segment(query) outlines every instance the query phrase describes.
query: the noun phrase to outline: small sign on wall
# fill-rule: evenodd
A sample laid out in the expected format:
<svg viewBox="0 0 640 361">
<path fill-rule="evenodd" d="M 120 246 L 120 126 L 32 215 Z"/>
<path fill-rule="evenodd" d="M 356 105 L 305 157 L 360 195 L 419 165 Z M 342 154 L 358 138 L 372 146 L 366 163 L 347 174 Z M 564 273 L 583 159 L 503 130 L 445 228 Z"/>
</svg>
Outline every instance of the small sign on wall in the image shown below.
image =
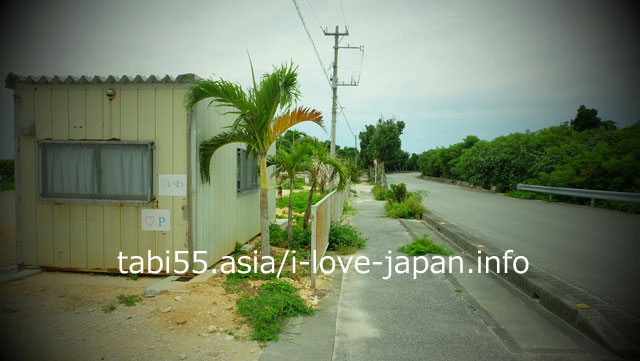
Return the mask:
<svg viewBox="0 0 640 361">
<path fill-rule="evenodd" d="M 142 209 L 141 216 L 141 229 L 144 231 L 170 231 L 171 219 L 171 215 L 170 210 L 166 209 Z"/>
<path fill-rule="evenodd" d="M 159 174 L 159 196 L 187 196 L 187 174 Z"/>
</svg>

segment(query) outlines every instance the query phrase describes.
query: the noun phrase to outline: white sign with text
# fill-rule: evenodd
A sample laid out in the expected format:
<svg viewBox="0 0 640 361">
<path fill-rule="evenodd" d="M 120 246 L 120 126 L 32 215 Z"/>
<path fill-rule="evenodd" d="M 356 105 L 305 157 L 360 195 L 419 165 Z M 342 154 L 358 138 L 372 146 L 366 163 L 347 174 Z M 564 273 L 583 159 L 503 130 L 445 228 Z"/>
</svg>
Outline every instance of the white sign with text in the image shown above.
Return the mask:
<svg viewBox="0 0 640 361">
<path fill-rule="evenodd" d="M 159 196 L 187 196 L 187 174 L 159 174 Z"/>
<path fill-rule="evenodd" d="M 142 209 L 141 216 L 141 229 L 144 231 L 170 231 L 171 219 L 171 214 L 170 210 L 166 209 Z"/>
</svg>

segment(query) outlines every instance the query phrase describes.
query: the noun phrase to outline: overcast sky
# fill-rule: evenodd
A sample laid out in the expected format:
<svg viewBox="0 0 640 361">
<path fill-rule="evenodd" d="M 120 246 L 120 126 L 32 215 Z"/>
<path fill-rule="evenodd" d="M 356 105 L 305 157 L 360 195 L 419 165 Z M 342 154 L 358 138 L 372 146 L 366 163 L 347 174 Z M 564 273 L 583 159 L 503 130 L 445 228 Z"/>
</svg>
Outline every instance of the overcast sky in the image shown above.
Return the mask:
<svg viewBox="0 0 640 361">
<path fill-rule="evenodd" d="M 366 46 L 363 61 L 358 50 L 339 50 L 339 79 L 347 82 L 362 69 L 359 87 L 339 87 L 339 100 L 355 134 L 382 115 L 407 122 L 402 140 L 405 151 L 418 152 L 455 143 L 471 133 L 485 140 L 516 131 L 535 130 L 571 120 L 580 104 L 598 109 L 603 120 L 613 120 L 623 127 L 640 120 L 640 12 L 637 1 L 476 1 L 389 1 L 341 0 L 329 1 L 297 0 L 325 67 L 330 67 L 333 60 L 333 39 L 322 35 L 321 27 L 349 26 L 350 35 L 341 41 L 341 46 Z M 250 86 L 249 50 L 257 72 L 269 72 L 274 64 L 292 60 L 299 66 L 303 105 L 321 110 L 326 121 L 327 133 L 313 124 L 297 126 L 301 130 L 328 140 L 331 114 L 331 91 L 292 1 L 281 0 L 137 1 L 21 1 L 1 7 L 1 51 L 0 74 L 4 80 L 9 71 L 22 75 L 155 75 L 194 73 L 206 78 L 214 74 Z M 12 91 L 2 88 L 0 95 L 0 159 L 13 156 L 13 116 Z M 337 144 L 353 146 L 355 142 L 341 115 L 338 122 Z"/>
</svg>

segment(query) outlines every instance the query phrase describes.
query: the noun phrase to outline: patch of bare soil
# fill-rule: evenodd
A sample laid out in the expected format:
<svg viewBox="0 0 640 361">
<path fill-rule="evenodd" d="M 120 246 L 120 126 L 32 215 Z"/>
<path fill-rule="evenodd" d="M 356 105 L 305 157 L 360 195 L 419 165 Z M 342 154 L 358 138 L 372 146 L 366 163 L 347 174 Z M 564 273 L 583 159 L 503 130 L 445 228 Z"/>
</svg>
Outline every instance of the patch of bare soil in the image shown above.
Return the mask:
<svg viewBox="0 0 640 361">
<path fill-rule="evenodd" d="M 0 321 L 3 327 L 2 345 L 3 353 L 12 355 L 12 359 L 41 360 L 257 360 L 262 352 L 262 348 L 248 337 L 250 330 L 242 318 L 234 313 L 236 295 L 227 293 L 221 285 L 221 277 L 212 278 L 206 282 L 185 287 L 190 293 L 171 292 L 147 299 L 130 308 L 118 303 L 117 295 L 139 295 L 150 285 L 161 279 L 157 277 L 140 277 L 136 282 L 120 276 L 44 272 L 36 276 L 0 286 Z M 105 313 L 102 308 L 111 304 L 118 306 L 111 313 Z"/>
<path fill-rule="evenodd" d="M 257 360 L 262 354 L 261 345 L 250 339 L 251 328 L 243 317 L 235 313 L 238 294 L 225 290 L 223 283 L 226 276 L 218 274 L 201 283 L 184 283 L 167 293 L 144 299 L 131 308 L 119 303 L 117 295 L 141 295 L 146 288 L 163 278 L 142 276 L 135 281 L 122 276 L 60 272 L 44 272 L 33 277 L 0 285 L 0 321 L 3 329 L 2 342 L 3 353 L 12 355 L 11 359 L 23 360 Z M 301 289 L 300 293 L 309 305 L 315 305 L 325 296 L 329 277 L 318 276 L 318 291 L 310 290 L 304 278 L 285 279 Z M 266 281 L 249 281 L 244 286 L 249 295 Z M 110 305 L 117 306 L 112 312 L 102 310 Z M 274 247 L 273 253 L 277 255 L 285 251 Z"/>
</svg>

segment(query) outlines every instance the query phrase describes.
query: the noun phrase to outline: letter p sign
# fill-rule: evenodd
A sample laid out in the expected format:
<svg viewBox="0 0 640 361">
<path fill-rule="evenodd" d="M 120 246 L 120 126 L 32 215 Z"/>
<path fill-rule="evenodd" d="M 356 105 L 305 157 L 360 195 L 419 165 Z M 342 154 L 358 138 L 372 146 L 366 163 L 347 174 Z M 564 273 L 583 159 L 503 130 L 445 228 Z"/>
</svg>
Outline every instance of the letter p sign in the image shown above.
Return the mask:
<svg viewBox="0 0 640 361">
<path fill-rule="evenodd" d="M 141 229 L 144 231 L 170 231 L 171 218 L 171 211 L 167 209 L 142 209 L 141 214 Z M 148 220 L 155 220 L 153 222 Z"/>
</svg>

